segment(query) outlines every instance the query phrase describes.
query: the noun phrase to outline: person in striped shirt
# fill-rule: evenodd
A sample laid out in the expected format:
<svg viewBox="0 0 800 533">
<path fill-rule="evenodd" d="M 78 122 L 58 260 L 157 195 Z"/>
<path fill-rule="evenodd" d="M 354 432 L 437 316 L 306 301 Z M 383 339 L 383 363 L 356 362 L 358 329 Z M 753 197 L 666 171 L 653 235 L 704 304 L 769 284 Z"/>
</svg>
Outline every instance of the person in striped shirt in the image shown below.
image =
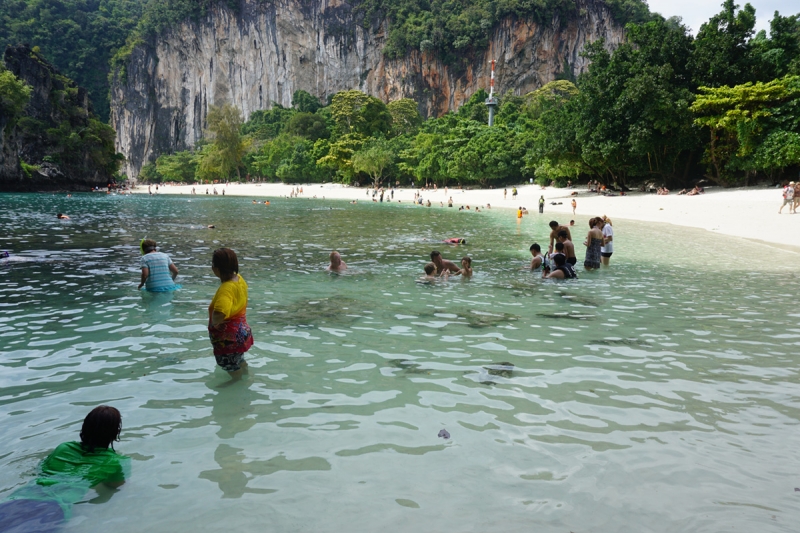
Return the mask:
<svg viewBox="0 0 800 533">
<path fill-rule="evenodd" d="M 162 252 L 157 251 L 157 246 L 156 242 L 150 239 L 143 239 L 140 246 L 142 254 L 141 263 L 141 281 L 138 287 L 140 289 L 144 286 L 147 291 L 154 292 L 162 292 L 175 290 L 180 287 L 174 281 L 178 274 L 178 270 L 168 255 Z"/>
</svg>

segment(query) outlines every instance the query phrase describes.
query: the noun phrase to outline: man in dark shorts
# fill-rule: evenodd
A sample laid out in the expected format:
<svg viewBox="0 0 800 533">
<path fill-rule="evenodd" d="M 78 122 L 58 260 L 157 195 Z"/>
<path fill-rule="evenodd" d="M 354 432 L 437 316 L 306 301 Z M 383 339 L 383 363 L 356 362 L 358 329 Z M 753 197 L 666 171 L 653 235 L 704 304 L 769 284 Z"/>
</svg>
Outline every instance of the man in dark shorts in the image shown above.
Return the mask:
<svg viewBox="0 0 800 533">
<path fill-rule="evenodd" d="M 551 231 L 549 238 L 549 242 L 548 253 L 552 253 L 554 244 L 559 231 L 566 231 L 568 239 L 571 241 L 571 234 L 569 228 L 566 226 L 559 225 L 558 221 L 553 220 L 549 224 Z"/>
<path fill-rule="evenodd" d="M 563 230 L 558 232 L 557 237 L 557 241 L 563 244 L 564 248 L 564 253 L 566 257 L 566 262 L 574 267 L 577 262 L 577 258 L 575 252 L 574 245 L 570 239 L 566 231 Z"/>
<path fill-rule="evenodd" d="M 460 268 L 451 261 L 443 259 L 440 252 L 436 250 L 433 250 L 430 255 L 432 263 L 436 266 L 436 271 L 438 275 L 442 274 L 445 270 L 449 270 L 452 274 L 460 271 Z"/>
</svg>

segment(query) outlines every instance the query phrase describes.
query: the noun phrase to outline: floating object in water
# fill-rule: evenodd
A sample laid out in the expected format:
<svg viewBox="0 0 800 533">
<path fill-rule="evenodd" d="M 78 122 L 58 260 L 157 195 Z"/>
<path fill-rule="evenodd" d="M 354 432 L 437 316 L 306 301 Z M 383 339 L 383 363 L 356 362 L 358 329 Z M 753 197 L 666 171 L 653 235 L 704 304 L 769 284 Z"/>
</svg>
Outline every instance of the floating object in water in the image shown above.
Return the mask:
<svg viewBox="0 0 800 533">
<path fill-rule="evenodd" d="M 443 429 L 439 431 L 438 436 L 439 437 L 446 439 L 450 439 L 450 435 L 449 432 L 445 429 Z"/>
</svg>

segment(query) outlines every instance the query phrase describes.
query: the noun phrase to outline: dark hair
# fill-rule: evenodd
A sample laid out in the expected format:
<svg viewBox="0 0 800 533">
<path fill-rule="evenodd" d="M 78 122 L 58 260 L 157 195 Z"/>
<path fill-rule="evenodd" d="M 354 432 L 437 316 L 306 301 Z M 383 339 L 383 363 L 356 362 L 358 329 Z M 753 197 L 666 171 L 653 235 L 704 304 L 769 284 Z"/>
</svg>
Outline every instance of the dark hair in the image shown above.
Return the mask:
<svg viewBox="0 0 800 533">
<path fill-rule="evenodd" d="M 212 257 L 212 267 L 216 267 L 220 272 L 222 278 L 231 278 L 239 272 L 238 259 L 235 252 L 228 248 L 220 248 L 215 250 Z"/>
<path fill-rule="evenodd" d="M 564 244 L 560 242 L 559 242 L 555 244 L 555 250 L 560 251 L 564 250 Z"/>
<path fill-rule="evenodd" d="M 535 243 L 530 246 L 530 250 L 533 251 L 541 251 L 541 248 L 539 244 L 537 243 Z"/>
<path fill-rule="evenodd" d="M 57 214 L 56 216 L 60 218 L 63 214 L 61 213 L 57 213 Z"/>
<path fill-rule="evenodd" d="M 595 227 L 596 219 L 596 217 L 594 217 L 589 220 L 589 225 L 590 229 Z"/>
<path fill-rule="evenodd" d="M 549 226 L 554 229 L 559 226 L 558 222 L 554 220 L 549 223 Z"/>
<path fill-rule="evenodd" d="M 433 251 L 432 251 L 430 255 L 432 261 L 435 257 L 436 257 L 441 255 L 439 251 L 435 250 Z"/>
<path fill-rule="evenodd" d="M 553 259 L 557 267 L 558 267 L 562 266 L 566 264 L 566 256 L 563 254 L 554 254 Z"/>
<path fill-rule="evenodd" d="M 468 256 L 464 256 L 461 261 L 467 261 L 468 265 L 471 266 L 471 258 Z"/>
<path fill-rule="evenodd" d="M 150 239 L 144 239 L 141 244 L 141 250 L 144 255 L 152 251 L 156 250 L 157 244 L 154 240 Z"/>
<path fill-rule="evenodd" d="M 121 430 L 121 413 L 115 408 L 110 406 L 102 405 L 95 408 L 85 417 L 80 434 L 81 444 L 84 449 L 90 453 L 95 451 L 95 448 L 113 448 L 113 441 L 119 441 Z"/>
<path fill-rule="evenodd" d="M 429 275 L 433 274 L 436 270 L 436 266 L 432 263 L 429 263 L 425 265 L 424 270 L 427 275 Z"/>
<path fill-rule="evenodd" d="M 557 233 L 557 237 L 560 237 L 565 239 L 565 241 L 568 237 L 568 234 L 566 230 L 562 230 Z"/>
</svg>

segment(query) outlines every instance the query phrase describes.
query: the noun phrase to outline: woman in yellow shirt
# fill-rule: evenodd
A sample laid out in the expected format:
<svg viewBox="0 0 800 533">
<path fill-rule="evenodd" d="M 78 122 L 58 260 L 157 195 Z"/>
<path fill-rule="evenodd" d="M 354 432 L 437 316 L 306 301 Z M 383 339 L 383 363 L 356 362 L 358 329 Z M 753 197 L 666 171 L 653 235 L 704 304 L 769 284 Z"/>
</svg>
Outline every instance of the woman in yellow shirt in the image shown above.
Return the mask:
<svg viewBox="0 0 800 533">
<path fill-rule="evenodd" d="M 238 273 L 238 259 L 233 249 L 221 248 L 214 251 L 212 258 L 212 271 L 222 281 L 209 307 L 209 319 L 208 330 L 217 364 L 236 378 L 247 365 L 243 354 L 249 350 L 253 343 L 252 331 L 246 321 L 246 310 L 248 295 L 248 288 L 246 282 Z"/>
</svg>

